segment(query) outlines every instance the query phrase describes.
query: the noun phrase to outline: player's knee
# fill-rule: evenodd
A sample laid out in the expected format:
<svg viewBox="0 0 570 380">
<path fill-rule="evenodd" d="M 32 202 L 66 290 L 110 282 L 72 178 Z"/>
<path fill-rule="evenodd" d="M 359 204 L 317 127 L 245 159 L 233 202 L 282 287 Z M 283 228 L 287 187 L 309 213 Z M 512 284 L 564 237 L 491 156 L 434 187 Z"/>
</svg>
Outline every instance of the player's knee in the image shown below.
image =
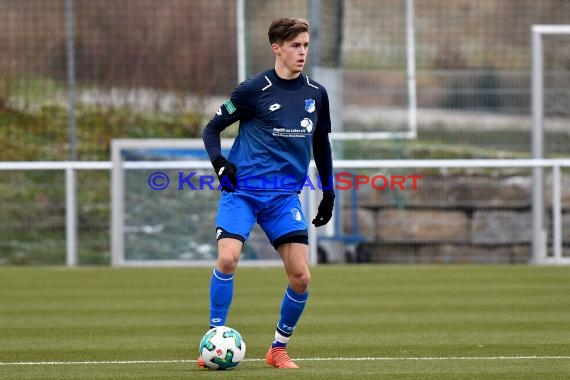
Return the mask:
<svg viewBox="0 0 570 380">
<path fill-rule="evenodd" d="M 309 272 L 304 272 L 290 275 L 289 278 L 290 285 L 293 290 L 298 293 L 305 293 L 309 288 L 311 277 Z"/>
<path fill-rule="evenodd" d="M 223 273 L 230 274 L 234 273 L 235 270 L 237 266 L 238 260 L 232 254 L 224 253 L 225 254 L 220 253 L 218 256 L 218 261 L 217 259 L 218 266 L 218 270 L 219 270 Z"/>
</svg>

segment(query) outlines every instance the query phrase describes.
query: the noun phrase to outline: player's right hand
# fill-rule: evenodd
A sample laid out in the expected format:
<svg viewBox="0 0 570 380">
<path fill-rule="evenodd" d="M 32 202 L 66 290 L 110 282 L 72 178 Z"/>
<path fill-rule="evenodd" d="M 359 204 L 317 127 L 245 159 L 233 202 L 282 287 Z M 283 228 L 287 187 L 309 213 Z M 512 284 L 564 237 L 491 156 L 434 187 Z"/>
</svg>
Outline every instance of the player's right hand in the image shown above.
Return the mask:
<svg viewBox="0 0 570 380">
<path fill-rule="evenodd" d="M 231 192 L 235 192 L 237 188 L 237 167 L 223 156 L 220 156 L 213 160 L 212 163 L 215 171 L 221 186 L 222 191 Z"/>
</svg>

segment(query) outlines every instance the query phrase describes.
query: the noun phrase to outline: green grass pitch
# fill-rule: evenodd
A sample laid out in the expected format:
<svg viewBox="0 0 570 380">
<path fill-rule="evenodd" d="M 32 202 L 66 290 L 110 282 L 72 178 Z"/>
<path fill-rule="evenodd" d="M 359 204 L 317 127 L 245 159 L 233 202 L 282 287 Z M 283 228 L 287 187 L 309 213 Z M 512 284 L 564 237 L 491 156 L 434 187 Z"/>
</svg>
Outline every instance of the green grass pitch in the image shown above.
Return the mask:
<svg viewBox="0 0 570 380">
<path fill-rule="evenodd" d="M 290 356 L 299 359 L 300 370 L 279 370 L 267 367 L 262 359 L 272 339 L 286 280 L 283 268 L 239 268 L 236 274 L 234 300 L 227 324 L 241 332 L 247 344 L 246 360 L 231 372 L 204 371 L 195 368 L 199 340 L 207 329 L 210 268 L 124 268 L 0 267 L 0 379 L 57 379 L 68 378 L 111 379 L 278 378 L 325 379 L 570 379 L 570 267 L 534 266 L 420 266 L 343 265 L 313 267 L 310 301 L 289 345 Z"/>
</svg>

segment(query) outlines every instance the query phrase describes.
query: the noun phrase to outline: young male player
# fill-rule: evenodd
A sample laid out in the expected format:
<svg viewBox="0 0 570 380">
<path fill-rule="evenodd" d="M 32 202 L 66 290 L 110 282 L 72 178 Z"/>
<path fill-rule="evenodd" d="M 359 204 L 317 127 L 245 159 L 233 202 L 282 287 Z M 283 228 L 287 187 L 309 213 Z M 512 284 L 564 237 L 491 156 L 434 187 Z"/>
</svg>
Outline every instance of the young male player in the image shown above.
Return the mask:
<svg viewBox="0 0 570 380">
<path fill-rule="evenodd" d="M 323 195 L 316 216 L 312 222 L 316 227 L 324 225 L 331 219 L 335 197 L 332 185 L 332 167 L 331 148 L 328 135 L 331 129 L 328 96 L 325 88 L 302 73 L 307 59 L 309 43 L 309 25 L 305 19 L 280 18 L 273 21 L 269 28 L 268 35 L 275 61 L 274 68 L 263 72 L 241 83 L 219 109 L 203 131 L 204 143 L 222 188 L 218 211 L 216 233 L 218 244 L 218 259 L 211 278 L 210 289 L 210 327 L 225 325 L 233 293 L 233 278 L 243 245 L 256 221 L 260 225 L 281 257 L 288 277 L 288 285 L 284 295 L 274 340 L 266 355 L 267 364 L 279 368 L 299 368 L 286 353 L 286 346 L 307 302 L 310 278 L 308 262 L 308 240 L 307 223 L 303 214 L 298 195 L 305 182 L 312 151 L 322 183 Z M 238 134 L 227 158 L 221 154 L 220 132 L 238 120 L 240 124 Z M 204 367 L 204 361 L 199 357 L 197 366 Z"/>
</svg>

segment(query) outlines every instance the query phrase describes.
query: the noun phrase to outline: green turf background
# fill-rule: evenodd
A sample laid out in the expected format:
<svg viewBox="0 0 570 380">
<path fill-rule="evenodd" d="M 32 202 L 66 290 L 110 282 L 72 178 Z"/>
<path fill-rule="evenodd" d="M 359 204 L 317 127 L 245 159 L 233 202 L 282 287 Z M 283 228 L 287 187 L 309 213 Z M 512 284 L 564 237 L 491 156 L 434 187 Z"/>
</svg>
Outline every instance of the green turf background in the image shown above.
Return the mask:
<svg viewBox="0 0 570 380">
<path fill-rule="evenodd" d="M 200 371 L 190 362 L 134 364 L 0 365 L 0 379 L 125 378 L 229 378 L 233 379 L 270 378 L 338 378 L 448 379 L 570 379 L 570 267 L 532 266 L 345 266 L 313 267 L 310 301 L 288 348 L 293 358 L 375 357 L 380 358 L 443 358 L 436 360 L 382 360 L 298 361 L 301 368 L 293 373 L 266 367 L 262 360 L 243 362 L 237 370 L 229 372 Z M 195 360 L 199 339 L 207 329 L 210 268 L 124 268 L 2 267 L 0 273 L 0 362 L 172 360 Z M 271 341 L 286 281 L 283 268 L 239 268 L 236 276 L 234 302 L 227 323 L 242 333 L 246 342 L 248 359 L 261 359 Z M 448 357 L 496 357 L 518 357 L 536 356 L 563 357 L 543 359 L 444 359 Z"/>
</svg>

